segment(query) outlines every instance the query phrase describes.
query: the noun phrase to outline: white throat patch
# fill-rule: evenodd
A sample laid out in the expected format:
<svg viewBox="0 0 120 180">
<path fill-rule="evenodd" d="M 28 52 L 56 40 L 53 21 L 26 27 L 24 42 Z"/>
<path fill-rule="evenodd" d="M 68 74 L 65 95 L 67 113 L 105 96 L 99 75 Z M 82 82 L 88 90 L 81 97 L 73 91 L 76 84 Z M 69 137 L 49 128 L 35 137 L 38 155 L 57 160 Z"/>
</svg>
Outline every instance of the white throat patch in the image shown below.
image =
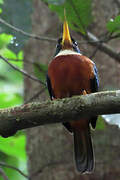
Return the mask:
<svg viewBox="0 0 120 180">
<path fill-rule="evenodd" d="M 54 57 L 57 57 L 63 55 L 75 55 L 73 54 L 78 55 L 82 55 L 82 54 L 75 52 L 71 50 L 69 50 L 65 49 L 67 50 L 62 50 Z"/>
</svg>

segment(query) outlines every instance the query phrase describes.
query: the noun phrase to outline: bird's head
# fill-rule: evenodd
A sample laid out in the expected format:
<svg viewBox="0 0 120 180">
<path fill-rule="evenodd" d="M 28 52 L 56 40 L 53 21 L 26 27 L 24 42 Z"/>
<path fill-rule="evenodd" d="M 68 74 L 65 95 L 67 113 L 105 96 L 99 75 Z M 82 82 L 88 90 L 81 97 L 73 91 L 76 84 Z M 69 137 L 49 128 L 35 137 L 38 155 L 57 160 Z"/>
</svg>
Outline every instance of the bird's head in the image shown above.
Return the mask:
<svg viewBox="0 0 120 180">
<path fill-rule="evenodd" d="M 56 47 L 56 51 L 55 55 L 56 55 L 60 52 L 66 50 L 70 50 L 74 52 L 80 53 L 80 51 L 78 47 L 77 43 L 70 35 L 68 24 L 66 20 L 66 18 L 63 25 L 63 33 L 62 38 L 59 39 Z"/>
</svg>

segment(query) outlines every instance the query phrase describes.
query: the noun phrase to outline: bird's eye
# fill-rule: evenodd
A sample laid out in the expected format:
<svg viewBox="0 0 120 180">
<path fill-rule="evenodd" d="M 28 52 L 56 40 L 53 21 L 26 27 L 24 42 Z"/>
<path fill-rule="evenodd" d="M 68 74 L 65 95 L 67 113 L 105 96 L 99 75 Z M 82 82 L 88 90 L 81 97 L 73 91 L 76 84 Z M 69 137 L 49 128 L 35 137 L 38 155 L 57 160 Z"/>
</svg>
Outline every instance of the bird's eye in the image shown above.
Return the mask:
<svg viewBox="0 0 120 180">
<path fill-rule="evenodd" d="M 73 48 L 75 48 L 75 50 L 78 46 L 77 42 L 75 40 L 73 43 Z"/>
<path fill-rule="evenodd" d="M 75 40 L 74 44 L 76 47 L 78 45 L 76 41 Z"/>
<path fill-rule="evenodd" d="M 59 43 L 56 45 L 56 49 L 55 56 L 59 53 L 62 47 L 61 43 Z"/>
<path fill-rule="evenodd" d="M 58 38 L 58 44 L 61 45 L 62 39 L 61 37 L 59 40 Z"/>
<path fill-rule="evenodd" d="M 60 45 L 61 44 L 56 44 L 56 48 L 58 48 Z"/>
<path fill-rule="evenodd" d="M 61 43 L 58 43 L 56 46 L 56 48 L 61 48 Z"/>
<path fill-rule="evenodd" d="M 75 52 L 80 53 L 80 51 L 78 45 L 76 41 L 74 41 L 73 44 L 73 49 Z"/>
</svg>

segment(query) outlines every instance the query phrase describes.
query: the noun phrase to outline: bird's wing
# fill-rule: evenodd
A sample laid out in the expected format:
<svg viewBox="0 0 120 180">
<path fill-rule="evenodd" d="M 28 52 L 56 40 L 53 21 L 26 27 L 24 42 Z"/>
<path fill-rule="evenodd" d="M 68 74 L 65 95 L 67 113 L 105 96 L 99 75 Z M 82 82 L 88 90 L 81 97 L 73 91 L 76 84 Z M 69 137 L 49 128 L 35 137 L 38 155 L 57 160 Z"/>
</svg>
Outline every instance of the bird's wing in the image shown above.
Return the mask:
<svg viewBox="0 0 120 180">
<path fill-rule="evenodd" d="M 50 79 L 48 75 L 48 73 L 46 77 L 47 86 L 50 97 L 50 98 L 52 101 L 54 97 L 55 99 L 54 95 L 54 92 L 53 92 Z"/>
<path fill-rule="evenodd" d="M 98 72 L 96 67 L 94 63 L 94 78 L 92 79 L 90 79 L 91 91 L 93 93 L 98 91 L 99 85 Z M 93 116 L 95 117 L 92 117 L 90 121 L 91 121 L 92 128 L 95 129 L 96 125 L 96 123 L 98 116 Z"/>
<path fill-rule="evenodd" d="M 92 79 L 90 79 L 91 91 L 93 93 L 98 91 L 99 85 L 98 73 L 95 63 L 93 69 L 94 67 L 94 78 Z"/>
</svg>

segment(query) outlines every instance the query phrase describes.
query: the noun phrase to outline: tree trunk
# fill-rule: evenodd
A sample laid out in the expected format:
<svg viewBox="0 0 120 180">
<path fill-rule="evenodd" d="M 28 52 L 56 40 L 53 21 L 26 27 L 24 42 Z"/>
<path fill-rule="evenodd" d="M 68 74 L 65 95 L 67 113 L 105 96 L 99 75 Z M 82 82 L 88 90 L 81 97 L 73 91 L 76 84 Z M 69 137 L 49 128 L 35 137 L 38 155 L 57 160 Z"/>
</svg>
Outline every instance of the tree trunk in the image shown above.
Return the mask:
<svg viewBox="0 0 120 180">
<path fill-rule="evenodd" d="M 120 173 L 119 168 L 120 164 L 119 157 L 120 148 L 119 141 L 120 134 L 119 129 L 115 126 L 106 125 L 104 130 L 97 130 L 93 133 L 95 152 L 96 162 L 95 173 L 88 175 L 81 175 L 76 172 L 74 164 L 73 155 L 73 141 L 72 137 L 64 128 L 61 124 L 55 125 L 50 125 L 34 128 L 27 130 L 27 144 L 28 164 L 28 168 L 29 174 L 32 178 L 32 180 L 81 180 L 114 180 L 120 179 Z M 46 36 L 59 37 L 61 28 L 59 27 L 59 23 L 58 19 L 55 14 L 51 12 L 45 4 L 39 0 L 34 0 L 34 12 L 32 16 L 33 26 L 33 31 L 34 33 Z M 50 42 L 33 40 L 32 38 L 26 45 L 25 50 L 25 68 L 31 75 L 33 72 L 33 65 L 26 63 L 28 61 L 46 63 L 50 61 L 53 56 L 55 48 L 55 44 Z M 95 59 L 98 66 L 102 86 L 113 86 L 117 87 L 119 83 L 118 78 L 116 78 L 120 73 L 117 68 L 118 64 L 103 53 L 98 52 Z M 94 0 L 94 13 L 96 16 L 96 21 L 91 28 L 94 27 L 96 35 L 100 34 L 104 32 L 105 24 L 105 20 L 110 18 L 116 10 L 115 4 L 111 9 L 112 0 L 103 0 L 99 1 Z M 29 79 L 25 78 L 25 100 L 27 100 L 31 97 L 42 88 L 40 84 Z M 81 45 L 81 50 L 85 52 L 86 55 L 90 56 L 93 51 L 92 47 L 85 45 Z M 35 101 L 39 100 L 40 101 L 46 99 L 46 92 L 39 96 Z M 81 39 L 74 31 L 73 35 L 75 35 L 77 39 Z M 115 43 L 113 42 L 113 47 L 115 47 Z M 102 29 L 100 33 L 98 30 Z M 111 81 L 107 81 L 110 79 L 111 77 Z"/>
</svg>

